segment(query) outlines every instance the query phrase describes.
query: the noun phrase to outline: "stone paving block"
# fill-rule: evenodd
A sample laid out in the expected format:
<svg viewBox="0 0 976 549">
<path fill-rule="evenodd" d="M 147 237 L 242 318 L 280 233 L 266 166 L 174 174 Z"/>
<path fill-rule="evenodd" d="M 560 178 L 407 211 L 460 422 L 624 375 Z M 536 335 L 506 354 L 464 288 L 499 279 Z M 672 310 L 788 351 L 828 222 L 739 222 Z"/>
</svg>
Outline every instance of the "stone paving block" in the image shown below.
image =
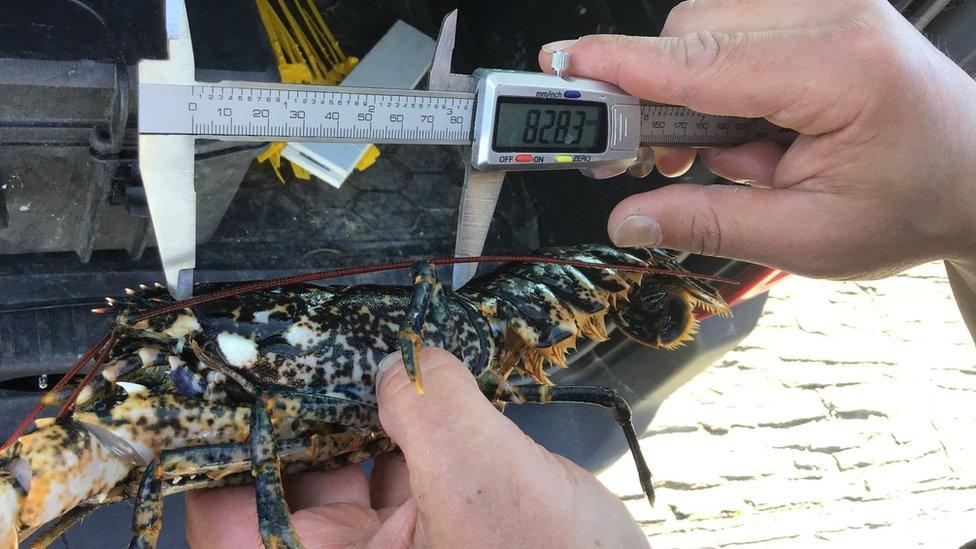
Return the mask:
<svg viewBox="0 0 976 549">
<path fill-rule="evenodd" d="M 706 549 L 720 547 L 716 542 L 718 534 L 709 530 L 698 530 L 692 529 L 673 532 L 660 532 L 653 526 L 645 526 L 643 529 L 647 535 L 652 549 Z"/>
<path fill-rule="evenodd" d="M 757 430 L 754 435 L 760 443 L 765 442 L 767 447 L 779 449 L 791 449 L 823 454 L 829 454 L 860 446 L 866 440 L 875 436 L 881 436 L 889 426 L 884 418 L 872 417 L 864 420 L 854 420 L 831 418 L 802 424 L 785 429 L 777 429 Z"/>
<path fill-rule="evenodd" d="M 770 348 L 775 351 L 784 363 L 799 362 L 821 362 L 827 364 L 896 364 L 899 358 L 890 343 L 891 338 L 880 332 L 868 331 L 859 332 L 856 337 L 852 334 L 848 337 L 834 337 L 781 328 L 772 328 Z"/>
<path fill-rule="evenodd" d="M 668 521 L 674 521 L 676 518 L 670 507 L 660 502 L 658 502 L 652 507 L 645 497 L 628 498 L 623 502 L 635 520 L 644 525 L 654 523 L 662 523 Z"/>
<path fill-rule="evenodd" d="M 722 361 L 715 365 L 715 369 L 726 367 L 733 367 L 744 370 L 747 369 L 757 369 L 766 375 L 769 376 L 773 369 L 783 364 L 775 352 L 765 348 L 749 347 L 748 344 L 737 348 L 723 357 Z"/>
<path fill-rule="evenodd" d="M 689 518 L 699 519 L 706 518 L 737 517 L 752 510 L 751 506 L 744 500 L 746 486 L 732 482 L 728 482 L 723 485 L 702 490 L 680 490 L 660 489 L 657 495 L 658 505 L 667 505 L 679 521 Z"/>
<path fill-rule="evenodd" d="M 718 485 L 720 481 L 720 467 L 716 467 L 720 455 L 728 452 L 728 448 L 721 442 L 717 443 L 721 449 L 716 450 L 716 444 L 711 439 L 711 435 L 696 433 L 676 433 L 649 438 L 642 441 L 641 446 L 649 463 L 656 483 L 663 483 L 667 486 L 680 486 L 690 490 Z"/>
<path fill-rule="evenodd" d="M 976 484 L 976 436 L 976 419 L 965 420 L 945 419 L 937 419 L 932 422 L 940 436 L 949 465 L 955 474 L 961 478 L 968 480 L 970 484 Z"/>
<path fill-rule="evenodd" d="M 976 400 L 976 365 L 957 368 L 928 368 L 926 374 L 927 381 L 936 387 L 947 390 L 964 391 L 969 392 Z"/>
<path fill-rule="evenodd" d="M 849 419 L 865 419 L 872 416 L 887 417 L 903 409 L 905 403 L 911 402 L 912 393 L 911 387 L 893 380 L 879 380 L 869 383 L 840 387 L 825 387 L 816 391 L 831 410 L 832 414 L 837 417 Z"/>
<path fill-rule="evenodd" d="M 795 470 L 793 451 L 788 451 L 771 449 L 766 446 L 741 446 L 735 445 L 732 450 L 715 456 L 715 468 L 721 480 L 751 480 L 765 477 L 788 478 Z"/>
<path fill-rule="evenodd" d="M 837 471 L 837 463 L 829 454 L 804 451 L 792 451 L 792 455 L 795 472 L 793 473 L 792 478 L 817 477 L 822 478 L 824 474 L 833 473 Z"/>
<path fill-rule="evenodd" d="M 861 484 L 865 490 L 860 499 L 875 499 L 890 498 L 910 493 L 920 488 L 933 488 L 956 485 L 958 481 L 949 466 L 946 456 L 940 452 L 926 455 L 905 461 L 877 465 L 856 469 L 847 470 L 837 475 L 854 484 Z"/>
<path fill-rule="evenodd" d="M 740 392 L 728 395 L 729 399 L 723 407 L 711 407 L 704 411 L 698 421 L 709 431 L 726 431 L 734 427 L 787 427 L 827 417 L 827 410 L 818 396 L 808 391 L 792 389 L 783 389 L 759 394 Z"/>
<path fill-rule="evenodd" d="M 973 355 L 973 344 L 971 339 L 961 339 L 968 336 L 968 332 L 964 326 L 958 334 L 951 336 L 958 341 L 965 341 L 966 345 L 939 343 L 931 343 L 931 339 L 926 338 L 926 340 L 901 346 L 899 363 L 908 369 L 905 373 L 914 373 L 922 380 L 927 374 L 927 370 L 935 368 L 940 369 L 953 369 L 971 371 L 976 367 L 976 359 Z M 950 334 L 942 334 L 935 341 L 943 341 Z"/>
<path fill-rule="evenodd" d="M 892 437 L 883 435 L 873 437 L 865 441 L 861 446 L 832 454 L 838 463 L 839 468 L 843 471 L 852 469 L 910 460 L 941 451 L 941 448 L 934 447 L 924 444 L 898 444 Z"/>
<path fill-rule="evenodd" d="M 935 389 L 926 400 L 913 401 L 908 407 L 917 411 L 925 410 L 931 418 L 940 420 L 945 423 L 965 422 L 970 424 L 976 417 L 976 400 L 971 392 Z"/>
<path fill-rule="evenodd" d="M 828 532 L 820 532 L 814 535 L 814 538 L 835 545 L 842 545 L 846 547 L 908 547 L 899 533 L 887 526 L 867 527 L 857 528 L 846 528 L 841 530 Z"/>
<path fill-rule="evenodd" d="M 791 388 L 812 389 L 825 387 L 864 384 L 869 384 L 892 379 L 893 374 L 888 365 L 856 365 L 852 364 L 832 365 L 826 365 L 816 362 L 794 362 L 786 364 L 781 364 L 770 371 L 770 375 L 786 387 Z"/>
<path fill-rule="evenodd" d="M 751 483 L 743 497 L 755 510 L 762 511 L 797 507 L 810 508 L 818 508 L 832 501 L 848 497 L 859 497 L 866 491 L 862 483 L 850 481 L 838 475 L 829 475 L 821 479 L 807 479 L 785 480 L 781 478 L 767 478 Z"/>
</svg>

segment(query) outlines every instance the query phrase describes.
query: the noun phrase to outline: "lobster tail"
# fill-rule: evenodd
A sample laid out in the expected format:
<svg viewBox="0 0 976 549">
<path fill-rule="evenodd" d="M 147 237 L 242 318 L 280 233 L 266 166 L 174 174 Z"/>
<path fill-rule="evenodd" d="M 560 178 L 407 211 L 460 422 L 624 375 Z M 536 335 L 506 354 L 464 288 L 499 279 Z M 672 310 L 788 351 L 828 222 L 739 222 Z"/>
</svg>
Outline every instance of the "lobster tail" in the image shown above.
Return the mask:
<svg viewBox="0 0 976 549">
<path fill-rule="evenodd" d="M 620 330 L 631 339 L 654 348 L 673 349 L 692 339 L 697 330 L 698 322 L 694 313 L 695 306 L 685 290 L 679 285 L 654 280 L 637 284 L 626 300 L 621 300 L 611 313 L 613 321 Z"/>
<path fill-rule="evenodd" d="M 691 340 L 697 331 L 698 323 L 695 313 L 698 308 L 708 313 L 730 315 L 730 309 L 721 296 L 713 288 L 695 279 L 663 276 L 645 276 L 633 285 L 626 299 L 617 303 L 611 314 L 616 326 L 631 339 L 653 348 L 674 349 Z M 635 249 L 649 266 L 671 269 L 678 273 L 686 272 L 666 251 L 654 249 Z"/>
<path fill-rule="evenodd" d="M 489 276 L 476 281 L 459 291 L 458 295 L 469 301 L 490 320 L 496 335 L 501 340 L 500 373 L 503 377 L 514 371 L 530 376 L 540 383 L 550 383 L 543 367 L 548 363 L 565 366 L 567 352 L 575 348 L 579 337 L 599 342 L 608 338 L 605 319 L 608 314 L 627 336 L 652 347 L 671 348 L 681 345 L 692 337 L 697 326 L 694 312 L 699 306 L 716 313 L 728 313 L 728 307 L 717 293 L 704 283 L 680 276 L 686 271 L 664 251 L 644 249 L 620 249 L 600 244 L 540 249 L 537 255 L 594 264 L 594 268 L 557 264 L 508 264 Z M 675 275 L 645 274 L 635 271 L 605 268 L 607 264 L 674 271 Z"/>
</svg>

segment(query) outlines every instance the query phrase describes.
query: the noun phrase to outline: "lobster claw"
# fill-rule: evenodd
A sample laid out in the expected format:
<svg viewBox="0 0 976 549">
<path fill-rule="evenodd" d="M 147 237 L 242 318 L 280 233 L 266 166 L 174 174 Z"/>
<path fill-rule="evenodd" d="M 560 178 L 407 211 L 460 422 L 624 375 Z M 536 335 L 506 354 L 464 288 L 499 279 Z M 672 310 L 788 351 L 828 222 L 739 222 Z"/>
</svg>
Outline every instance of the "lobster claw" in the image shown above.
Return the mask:
<svg viewBox="0 0 976 549">
<path fill-rule="evenodd" d="M 422 347 L 422 339 L 410 330 L 402 330 L 400 336 L 400 349 L 405 368 L 409 378 L 412 382 L 418 394 L 424 394 L 423 382 L 419 365 L 419 354 Z"/>
</svg>

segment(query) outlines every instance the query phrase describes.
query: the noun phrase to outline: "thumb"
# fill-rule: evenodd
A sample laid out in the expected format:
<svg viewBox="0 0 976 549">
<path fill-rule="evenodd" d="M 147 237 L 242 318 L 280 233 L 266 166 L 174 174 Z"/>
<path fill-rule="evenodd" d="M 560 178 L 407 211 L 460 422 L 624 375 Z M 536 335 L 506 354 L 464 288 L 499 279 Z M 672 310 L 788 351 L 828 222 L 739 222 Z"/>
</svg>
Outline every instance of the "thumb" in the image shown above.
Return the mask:
<svg viewBox="0 0 976 549">
<path fill-rule="evenodd" d="M 421 537 L 457 541 L 470 534 L 472 543 L 478 544 L 474 526 L 458 531 L 457 524 L 483 524 L 483 517 L 475 516 L 486 502 L 509 500 L 507 491 L 518 468 L 514 461 L 528 462 L 528 470 L 541 468 L 543 451 L 492 405 L 480 391 L 473 377 L 464 364 L 448 352 L 440 349 L 426 348 L 419 355 L 419 363 L 423 373 L 425 394 L 418 394 L 405 372 L 403 364 L 397 355 L 388 356 L 380 365 L 385 368 L 380 376 L 378 389 L 379 417 L 384 429 L 401 448 L 408 466 L 411 489 L 417 499 L 422 519 Z"/>
<path fill-rule="evenodd" d="M 704 113 L 767 118 L 775 124 L 809 134 L 825 133 L 849 123 L 866 91 L 866 66 L 882 64 L 866 57 L 862 64 L 851 59 L 858 43 L 869 38 L 869 29 L 861 33 L 850 31 L 829 39 L 820 27 L 812 29 L 793 29 L 763 32 L 700 32 L 671 37 L 649 37 L 606 35 L 588 35 L 575 40 L 554 42 L 543 46 L 539 54 L 539 62 L 543 70 L 550 71 L 551 55 L 556 51 L 567 51 L 572 57 L 568 72 L 573 75 L 610 82 L 645 100 L 686 106 Z"/>
<path fill-rule="evenodd" d="M 824 242 L 845 242 L 844 233 L 870 235 L 878 221 L 864 214 L 865 207 L 850 197 L 792 189 L 767 189 L 742 186 L 677 184 L 629 197 L 616 206 L 609 219 L 608 230 L 614 244 L 625 247 L 640 246 L 661 247 L 764 264 L 802 274 L 817 276 L 830 270 L 840 249 L 825 250 Z"/>
<path fill-rule="evenodd" d="M 511 421 L 506 418 L 485 398 L 467 367 L 452 354 L 442 349 L 426 348 L 421 351 L 418 361 L 423 372 L 425 394 L 418 394 L 408 377 L 398 353 L 388 356 L 382 361 L 378 392 L 379 417 L 384 429 L 399 445 L 408 463 L 412 487 L 426 489 L 428 480 L 434 482 L 436 488 L 443 485 L 450 486 L 451 492 L 459 492 L 454 482 L 445 482 L 445 476 L 458 475 L 462 483 L 471 471 L 483 468 L 483 462 L 495 461 L 492 456 L 513 450 L 513 446 L 535 446 Z"/>
</svg>

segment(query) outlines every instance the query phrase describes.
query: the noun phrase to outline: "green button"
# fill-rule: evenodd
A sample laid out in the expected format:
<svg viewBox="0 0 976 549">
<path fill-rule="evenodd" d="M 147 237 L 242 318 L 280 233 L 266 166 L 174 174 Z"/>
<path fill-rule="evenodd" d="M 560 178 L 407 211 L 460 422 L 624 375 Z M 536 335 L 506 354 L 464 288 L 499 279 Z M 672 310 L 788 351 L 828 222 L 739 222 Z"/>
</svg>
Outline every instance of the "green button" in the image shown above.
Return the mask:
<svg viewBox="0 0 976 549">
<path fill-rule="evenodd" d="M 562 163 L 571 162 L 573 161 L 573 157 L 570 155 L 556 155 L 555 158 L 556 162 Z"/>
</svg>

